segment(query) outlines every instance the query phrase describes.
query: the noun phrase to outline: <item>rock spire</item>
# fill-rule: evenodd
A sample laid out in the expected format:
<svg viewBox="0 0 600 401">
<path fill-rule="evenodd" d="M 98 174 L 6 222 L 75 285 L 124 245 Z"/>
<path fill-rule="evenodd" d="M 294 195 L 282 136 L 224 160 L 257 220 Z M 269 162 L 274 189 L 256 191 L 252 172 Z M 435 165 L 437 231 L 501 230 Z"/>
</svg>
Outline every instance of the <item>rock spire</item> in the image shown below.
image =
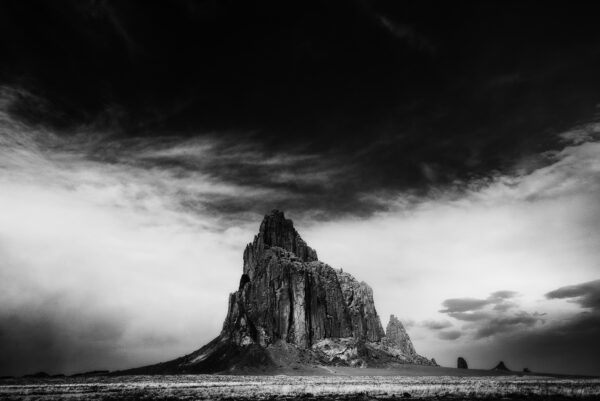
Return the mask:
<svg viewBox="0 0 600 401">
<path fill-rule="evenodd" d="M 400 321 L 392 314 L 390 318 L 389 322 L 386 328 L 386 341 L 392 345 L 400 349 L 404 354 L 413 356 L 417 354 L 412 343 L 404 327 Z"/>
</svg>

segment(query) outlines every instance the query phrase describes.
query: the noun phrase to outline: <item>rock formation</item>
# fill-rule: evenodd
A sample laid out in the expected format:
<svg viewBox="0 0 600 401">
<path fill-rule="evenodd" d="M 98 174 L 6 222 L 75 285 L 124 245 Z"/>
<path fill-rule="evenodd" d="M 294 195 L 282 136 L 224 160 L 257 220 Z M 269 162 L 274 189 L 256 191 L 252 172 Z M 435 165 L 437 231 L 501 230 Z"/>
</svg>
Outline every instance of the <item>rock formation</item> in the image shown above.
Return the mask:
<svg viewBox="0 0 600 401">
<path fill-rule="evenodd" d="M 506 366 L 503 361 L 500 361 L 492 370 L 500 371 L 504 371 L 508 372 L 510 371 Z"/>
<path fill-rule="evenodd" d="M 458 357 L 457 362 L 457 368 L 462 369 L 468 369 L 468 365 L 466 361 L 463 357 Z"/>
<path fill-rule="evenodd" d="M 326 338 L 340 338 L 351 337 L 367 341 L 379 341 L 385 336 L 374 305 L 372 290 L 365 282 L 360 283 L 350 275 L 337 270 L 317 260 L 316 252 L 305 244 L 294 228 L 291 220 L 285 219 L 282 212 L 274 211 L 264 218 L 258 234 L 244 252 L 244 269 L 238 291 L 230 295 L 228 313 L 222 331 L 238 345 L 258 344 L 265 347 L 278 341 L 283 341 L 305 349 Z"/>
<path fill-rule="evenodd" d="M 337 364 L 353 366 L 378 366 L 394 363 L 412 363 L 434 365 L 431 361 L 417 354 L 402 324 L 392 315 L 385 333 L 374 305 L 373 291 L 366 283 L 357 281 L 352 275 L 336 269 L 318 260 L 316 251 L 309 247 L 296 231 L 291 220 L 285 218 L 282 212 L 275 210 L 264 218 L 252 243 L 247 245 L 243 258 L 243 271 L 237 292 L 230 294 L 228 311 L 220 336 L 196 352 L 170 362 L 132 370 L 125 373 L 157 373 L 218 372 L 279 366 L 291 363 L 310 364 Z"/>
<path fill-rule="evenodd" d="M 386 329 L 386 342 L 391 345 L 399 349 L 403 354 L 412 356 L 417 355 L 413 345 L 404 327 L 400 321 L 392 314 Z"/>
</svg>

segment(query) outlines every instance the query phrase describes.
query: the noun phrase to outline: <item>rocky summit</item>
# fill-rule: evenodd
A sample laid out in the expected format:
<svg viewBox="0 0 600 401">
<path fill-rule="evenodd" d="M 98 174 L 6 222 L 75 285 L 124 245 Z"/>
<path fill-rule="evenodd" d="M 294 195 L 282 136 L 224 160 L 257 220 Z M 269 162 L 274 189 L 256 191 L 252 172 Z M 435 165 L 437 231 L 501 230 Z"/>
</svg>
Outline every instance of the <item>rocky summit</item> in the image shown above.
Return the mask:
<svg viewBox="0 0 600 401">
<path fill-rule="evenodd" d="M 286 219 L 283 212 L 275 210 L 264 217 L 258 233 L 243 253 L 243 271 L 237 292 L 230 294 L 228 311 L 221 333 L 211 342 L 193 353 L 169 362 L 131 370 L 125 373 L 181 373 L 244 372 L 274 370 L 281 367 L 315 365 L 329 366 L 336 365 L 367 367 L 385 367 L 401 364 L 437 365 L 432 361 L 417 354 L 407 333 L 399 320 L 392 315 L 385 333 L 375 307 L 372 289 L 364 282 L 359 282 L 351 275 L 319 261 L 315 250 L 309 247 L 295 229 L 291 220 Z"/>
</svg>

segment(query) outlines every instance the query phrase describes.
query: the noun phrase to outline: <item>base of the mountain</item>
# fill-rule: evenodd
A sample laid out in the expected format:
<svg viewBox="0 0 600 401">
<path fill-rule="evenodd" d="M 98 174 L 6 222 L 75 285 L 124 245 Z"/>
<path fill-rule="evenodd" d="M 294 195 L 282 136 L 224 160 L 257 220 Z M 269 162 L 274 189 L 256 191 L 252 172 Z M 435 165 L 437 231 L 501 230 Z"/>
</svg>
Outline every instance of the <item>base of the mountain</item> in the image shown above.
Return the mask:
<svg viewBox="0 0 600 401">
<path fill-rule="evenodd" d="M 437 366 L 434 360 L 430 360 L 419 355 L 409 356 L 400 354 L 396 349 L 381 342 L 368 342 L 358 341 L 354 338 L 324 339 L 308 349 L 303 348 L 281 341 L 265 347 L 255 344 L 241 346 L 223 337 L 218 337 L 198 350 L 185 356 L 166 362 L 148 366 L 115 372 L 112 374 L 123 375 L 190 374 L 274 374 L 296 370 L 327 373 L 336 368 L 383 368 L 387 369 L 406 365 Z"/>
</svg>

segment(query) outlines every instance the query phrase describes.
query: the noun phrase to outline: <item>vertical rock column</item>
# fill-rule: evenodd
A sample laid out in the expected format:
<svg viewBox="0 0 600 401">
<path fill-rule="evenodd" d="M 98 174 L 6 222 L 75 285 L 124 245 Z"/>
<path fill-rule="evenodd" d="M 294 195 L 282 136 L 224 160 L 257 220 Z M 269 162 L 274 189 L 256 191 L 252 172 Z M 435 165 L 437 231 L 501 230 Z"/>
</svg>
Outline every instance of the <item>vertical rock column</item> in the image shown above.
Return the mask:
<svg viewBox="0 0 600 401">
<path fill-rule="evenodd" d="M 401 350 L 404 355 L 413 356 L 417 355 L 413 345 L 404 327 L 400 321 L 393 315 L 391 315 L 390 320 L 387 326 L 386 331 L 386 342 L 391 345 Z"/>
</svg>

